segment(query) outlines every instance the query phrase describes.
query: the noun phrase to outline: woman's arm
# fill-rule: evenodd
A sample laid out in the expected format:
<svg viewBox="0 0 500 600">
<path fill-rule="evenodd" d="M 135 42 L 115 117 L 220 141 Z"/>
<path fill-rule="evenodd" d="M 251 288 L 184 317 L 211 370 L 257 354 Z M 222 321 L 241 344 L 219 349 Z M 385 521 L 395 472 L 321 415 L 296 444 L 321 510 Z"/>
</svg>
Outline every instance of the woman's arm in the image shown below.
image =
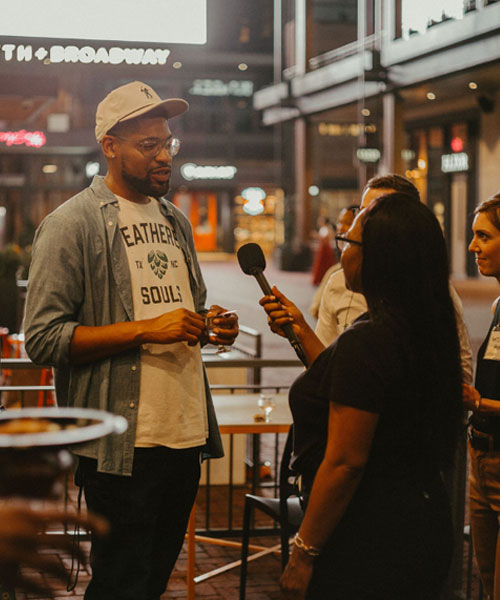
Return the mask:
<svg viewBox="0 0 500 600">
<path fill-rule="evenodd" d="M 372 442 L 378 421 L 379 415 L 342 405 L 331 403 L 330 407 L 327 446 L 324 458 L 318 470 L 311 492 L 306 512 L 298 535 L 305 545 L 320 551 L 325 544 L 345 512 L 361 480 L 364 468 L 369 457 Z M 312 573 L 313 565 L 313 557 L 303 550 L 295 547 L 281 579 L 282 600 L 302 600 L 305 596 Z"/>
<path fill-rule="evenodd" d="M 478 413 L 483 414 L 500 415 L 500 401 L 482 397 L 475 388 L 467 384 L 463 384 L 463 401 L 465 409 Z"/>
<path fill-rule="evenodd" d="M 286 337 L 280 327 L 290 322 L 299 339 L 306 355 L 308 364 L 311 365 L 319 354 L 326 348 L 307 323 L 302 313 L 293 302 L 292 302 L 274 286 L 272 287 L 273 296 L 264 296 L 259 302 L 264 308 L 268 316 L 269 325 L 272 331 L 277 334 Z"/>
</svg>

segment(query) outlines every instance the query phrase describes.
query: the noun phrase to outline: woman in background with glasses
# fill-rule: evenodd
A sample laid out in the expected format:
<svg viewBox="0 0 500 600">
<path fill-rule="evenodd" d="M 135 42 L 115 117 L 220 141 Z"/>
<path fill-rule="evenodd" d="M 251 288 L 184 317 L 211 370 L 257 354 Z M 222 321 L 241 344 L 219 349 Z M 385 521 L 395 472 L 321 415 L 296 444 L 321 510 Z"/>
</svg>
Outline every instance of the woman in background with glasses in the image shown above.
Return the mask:
<svg viewBox="0 0 500 600">
<path fill-rule="evenodd" d="M 359 214 L 342 242 L 344 246 L 341 259 L 348 289 L 364 294 L 369 309 L 326 350 L 305 321 L 300 311 L 277 290 L 261 300 L 275 332 L 285 323 L 291 322 L 307 354 L 309 367 L 294 383 L 289 394 L 295 429 L 293 468 L 301 474 L 307 507 L 291 558 L 282 577 L 282 599 L 389 600 L 437 600 L 448 570 L 452 552 L 452 528 L 449 503 L 440 472 L 451 465 L 462 420 L 460 357 L 454 310 L 448 287 L 448 265 L 445 243 L 439 223 L 428 208 L 400 193 L 378 198 Z"/>
<path fill-rule="evenodd" d="M 499 532 L 500 510 L 500 361 L 500 303 L 498 298 L 493 305 L 493 319 L 486 337 L 478 352 L 475 387 L 464 385 L 464 400 L 466 408 L 474 412 L 470 420 L 469 439 L 471 465 L 470 476 L 470 515 L 474 549 L 485 590 L 489 597 L 496 600 L 500 599 L 500 540 Z M 468 249 L 476 254 L 476 262 L 482 275 L 496 278 L 500 283 L 500 191 L 477 207 L 473 224 L 473 238 Z"/>
</svg>

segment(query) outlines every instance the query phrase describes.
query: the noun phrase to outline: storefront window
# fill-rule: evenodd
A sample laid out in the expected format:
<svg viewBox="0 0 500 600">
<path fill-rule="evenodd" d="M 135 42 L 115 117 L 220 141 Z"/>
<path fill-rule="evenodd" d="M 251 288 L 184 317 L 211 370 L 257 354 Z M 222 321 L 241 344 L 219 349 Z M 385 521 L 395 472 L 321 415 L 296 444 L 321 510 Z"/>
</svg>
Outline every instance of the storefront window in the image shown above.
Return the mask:
<svg viewBox="0 0 500 600">
<path fill-rule="evenodd" d="M 311 56 L 317 56 L 329 51 L 340 47 L 357 40 L 357 0 L 314 0 L 312 5 L 313 31 L 311 37 Z"/>
<path fill-rule="evenodd" d="M 470 238 L 471 215 L 475 205 L 476 165 L 475 151 L 477 144 L 477 122 L 471 121 L 455 121 L 437 125 L 433 123 L 413 129 L 407 132 L 406 148 L 402 152 L 406 165 L 406 174 L 418 188 L 423 202 L 432 210 L 442 227 L 447 243 L 452 274 L 455 278 L 476 274 L 475 266 L 468 256 L 467 245 Z"/>
</svg>

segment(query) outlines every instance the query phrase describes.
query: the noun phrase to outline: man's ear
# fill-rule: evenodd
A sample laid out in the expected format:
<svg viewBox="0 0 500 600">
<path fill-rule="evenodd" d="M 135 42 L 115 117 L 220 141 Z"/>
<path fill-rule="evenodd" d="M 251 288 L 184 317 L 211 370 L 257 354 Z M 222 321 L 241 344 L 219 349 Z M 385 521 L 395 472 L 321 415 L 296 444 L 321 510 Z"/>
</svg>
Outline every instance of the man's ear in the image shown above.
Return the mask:
<svg viewBox="0 0 500 600">
<path fill-rule="evenodd" d="M 117 142 L 115 137 L 109 135 L 105 135 L 102 139 L 101 143 L 103 151 L 107 159 L 110 160 L 116 158 L 117 150 Z"/>
</svg>

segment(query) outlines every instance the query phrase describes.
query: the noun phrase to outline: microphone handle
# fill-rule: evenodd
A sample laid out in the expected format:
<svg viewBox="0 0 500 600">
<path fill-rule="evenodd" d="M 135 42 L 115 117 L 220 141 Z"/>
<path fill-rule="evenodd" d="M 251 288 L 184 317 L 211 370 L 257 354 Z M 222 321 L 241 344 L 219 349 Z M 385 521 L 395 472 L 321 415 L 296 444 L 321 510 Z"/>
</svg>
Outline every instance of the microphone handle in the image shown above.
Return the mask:
<svg viewBox="0 0 500 600">
<path fill-rule="evenodd" d="M 291 323 L 287 323 L 281 326 L 282 331 L 284 332 L 287 338 L 294 349 L 298 357 L 305 366 L 308 367 L 308 362 L 304 351 Z M 272 290 L 270 284 L 261 270 L 254 269 L 252 274 L 256 279 L 261 289 L 265 295 L 272 295 Z"/>
<path fill-rule="evenodd" d="M 267 279 L 261 270 L 253 269 L 252 274 L 256 279 L 264 295 L 272 295 L 272 290 L 270 285 Z"/>
</svg>

